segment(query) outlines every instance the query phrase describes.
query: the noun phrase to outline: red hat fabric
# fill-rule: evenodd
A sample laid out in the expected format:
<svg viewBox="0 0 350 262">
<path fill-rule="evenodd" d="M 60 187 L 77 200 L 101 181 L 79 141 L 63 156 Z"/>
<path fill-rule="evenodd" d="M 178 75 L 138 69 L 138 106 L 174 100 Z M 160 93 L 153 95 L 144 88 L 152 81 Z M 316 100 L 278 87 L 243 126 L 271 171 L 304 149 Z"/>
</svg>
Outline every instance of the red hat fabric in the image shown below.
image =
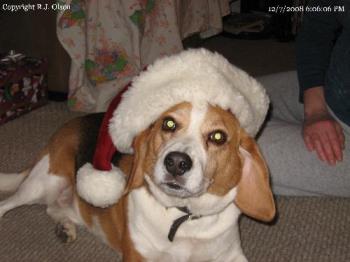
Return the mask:
<svg viewBox="0 0 350 262">
<path fill-rule="evenodd" d="M 122 95 L 127 91 L 131 84 L 128 84 L 111 102 L 104 116 L 104 118 L 100 128 L 98 139 L 93 160 L 93 167 L 98 170 L 104 171 L 108 171 L 112 169 L 111 161 L 113 156 L 117 150 L 117 149 L 113 143 L 111 137 L 109 133 L 109 122 L 113 115 L 113 113 L 117 108 L 122 98 Z"/>
<path fill-rule="evenodd" d="M 113 99 L 109 106 L 107 111 L 104 116 L 99 132 L 97 143 L 93 159 L 93 165 L 87 163 L 80 168 L 77 173 L 77 191 L 79 196 L 87 202 L 97 207 L 107 207 L 117 202 L 124 190 L 125 184 L 125 175 L 120 169 L 112 165 L 112 161 L 113 155 L 117 152 L 117 148 L 113 143 L 109 131 L 109 122 L 122 99 L 123 94 L 127 91 L 130 85 L 129 84 Z"/>
</svg>

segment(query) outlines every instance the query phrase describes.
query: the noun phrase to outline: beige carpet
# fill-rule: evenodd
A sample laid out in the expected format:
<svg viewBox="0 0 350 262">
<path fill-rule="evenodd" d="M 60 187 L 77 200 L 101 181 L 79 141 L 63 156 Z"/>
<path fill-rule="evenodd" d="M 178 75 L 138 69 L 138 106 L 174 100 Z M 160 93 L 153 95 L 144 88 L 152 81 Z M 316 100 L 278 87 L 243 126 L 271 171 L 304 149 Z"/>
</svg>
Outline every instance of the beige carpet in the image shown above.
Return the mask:
<svg viewBox="0 0 350 262">
<path fill-rule="evenodd" d="M 333 198 L 293 198 L 279 197 L 277 200 L 279 212 L 279 218 L 271 225 L 267 225 L 256 222 L 246 217 L 242 217 L 241 224 L 242 244 L 249 261 L 266 262 L 298 261 L 333 262 L 343 262 L 350 261 L 350 203 L 349 199 Z M 71 244 L 62 244 L 56 237 L 54 233 L 55 225 L 46 214 L 43 206 L 30 206 L 18 208 L 6 214 L 0 221 L 0 262 L 29 261 L 37 262 L 42 261 L 70 261 L 74 262 L 85 261 L 119 261 L 119 256 L 83 229 L 79 229 L 78 240 Z M 28 165 L 38 151 L 46 142 L 55 129 L 68 119 L 77 115 L 68 111 L 64 103 L 52 103 L 44 107 L 0 127 L 0 172 L 16 172 Z"/>
</svg>

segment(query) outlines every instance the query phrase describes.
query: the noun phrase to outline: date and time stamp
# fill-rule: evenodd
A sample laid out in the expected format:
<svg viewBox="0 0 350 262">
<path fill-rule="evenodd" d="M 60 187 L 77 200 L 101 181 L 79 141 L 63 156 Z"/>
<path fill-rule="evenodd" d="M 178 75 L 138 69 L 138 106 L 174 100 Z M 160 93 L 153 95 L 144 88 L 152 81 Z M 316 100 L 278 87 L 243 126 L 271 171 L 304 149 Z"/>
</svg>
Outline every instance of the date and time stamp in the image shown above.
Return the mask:
<svg viewBox="0 0 350 262">
<path fill-rule="evenodd" d="M 338 12 L 345 12 L 345 6 L 341 5 L 323 6 L 302 6 L 304 5 L 296 6 L 280 5 L 276 5 L 274 6 L 269 6 L 268 8 L 268 12 L 271 13 L 281 14 L 288 13 L 293 13 L 314 12 L 325 13 Z"/>
</svg>

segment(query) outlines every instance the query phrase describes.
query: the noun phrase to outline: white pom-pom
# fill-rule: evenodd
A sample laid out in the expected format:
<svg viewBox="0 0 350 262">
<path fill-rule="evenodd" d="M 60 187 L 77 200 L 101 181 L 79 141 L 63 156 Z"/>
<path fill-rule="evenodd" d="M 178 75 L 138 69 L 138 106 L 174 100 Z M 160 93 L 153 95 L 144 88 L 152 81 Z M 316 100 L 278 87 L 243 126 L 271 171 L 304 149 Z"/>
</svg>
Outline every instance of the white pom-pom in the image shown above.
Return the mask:
<svg viewBox="0 0 350 262">
<path fill-rule="evenodd" d="M 119 199 L 123 193 L 125 186 L 125 177 L 122 171 L 118 168 L 113 166 L 111 171 L 103 171 L 97 170 L 89 163 L 87 163 L 79 169 L 77 173 L 77 189 L 78 195 L 86 201 L 94 206 L 104 208 L 117 203 Z"/>
</svg>

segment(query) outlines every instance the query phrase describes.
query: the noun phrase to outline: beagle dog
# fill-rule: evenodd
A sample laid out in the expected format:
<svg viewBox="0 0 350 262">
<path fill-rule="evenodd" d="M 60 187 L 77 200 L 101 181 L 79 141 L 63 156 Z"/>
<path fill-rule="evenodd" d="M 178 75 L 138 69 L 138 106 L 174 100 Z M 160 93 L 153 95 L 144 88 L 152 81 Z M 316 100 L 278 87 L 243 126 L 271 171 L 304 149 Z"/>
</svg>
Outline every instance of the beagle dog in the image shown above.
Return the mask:
<svg viewBox="0 0 350 262">
<path fill-rule="evenodd" d="M 18 174 L 0 174 L 0 191 L 18 191 L 0 204 L 0 217 L 8 211 L 21 205 L 43 203 L 47 205 L 47 212 L 57 223 L 57 235 L 67 242 L 76 240 L 76 225 L 85 227 L 113 248 L 122 253 L 124 261 L 247 261 L 241 249 L 238 224 L 238 219 L 241 213 L 262 221 L 271 221 L 275 214 L 275 205 L 269 182 L 269 176 L 266 164 L 253 137 L 263 122 L 268 108 L 268 99 L 262 86 L 241 70 L 232 65 L 220 55 L 202 49 L 186 51 L 178 55 L 159 60 L 133 81 L 132 86 L 123 96 L 123 100 L 108 123 L 109 137 L 118 151 L 108 161 L 113 164 L 109 173 L 90 169 L 89 162 L 95 158 L 101 132 L 100 128 L 105 122 L 104 114 L 93 114 L 71 120 L 55 133 L 37 158 L 32 167 Z"/>
<path fill-rule="evenodd" d="M 218 107 L 210 105 L 200 108 L 194 107 L 187 101 L 174 106 L 165 112 L 150 126 L 133 140 L 134 155 L 119 155 L 113 162 L 127 174 L 127 183 L 124 195 L 116 204 L 107 208 L 97 208 L 82 200 L 76 193 L 76 171 L 82 160 L 86 158 L 95 144 L 99 125 L 102 118 L 102 114 L 94 114 L 71 120 L 55 133 L 32 167 L 19 174 L 2 174 L 0 178 L 0 189 L 5 190 L 18 190 L 15 194 L 0 203 L 0 216 L 8 211 L 21 205 L 43 203 L 47 205 L 47 213 L 58 223 L 57 234 L 67 242 L 77 239 L 75 225 L 84 226 L 112 247 L 123 254 L 124 261 L 247 261 L 241 249 L 237 219 L 241 212 L 259 220 L 268 221 L 274 217 L 275 211 L 274 200 L 269 186 L 268 169 L 254 140 L 246 134 L 233 114 Z"/>
</svg>

